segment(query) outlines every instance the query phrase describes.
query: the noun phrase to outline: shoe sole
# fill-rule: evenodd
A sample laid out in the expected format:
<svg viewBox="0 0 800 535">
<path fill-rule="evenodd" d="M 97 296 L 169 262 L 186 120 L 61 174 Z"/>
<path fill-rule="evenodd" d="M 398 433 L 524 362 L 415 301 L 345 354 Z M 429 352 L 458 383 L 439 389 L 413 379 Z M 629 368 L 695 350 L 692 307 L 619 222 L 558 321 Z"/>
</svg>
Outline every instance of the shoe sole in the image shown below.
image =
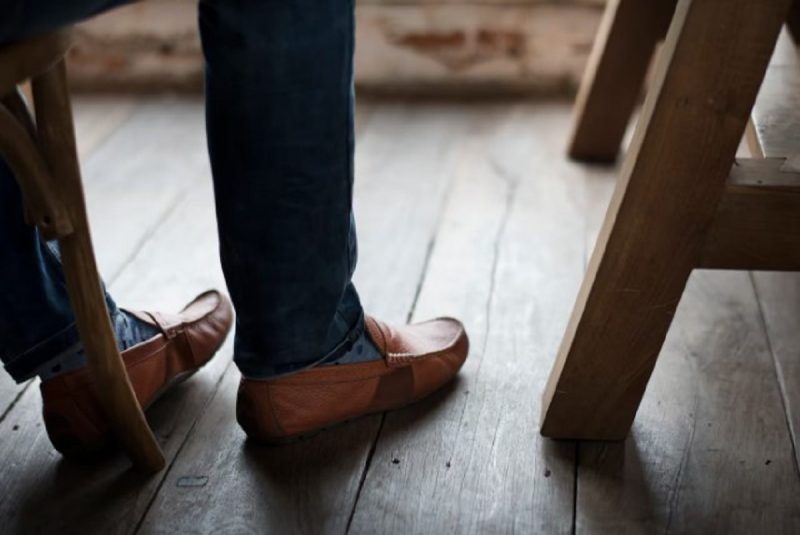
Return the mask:
<svg viewBox="0 0 800 535">
<path fill-rule="evenodd" d="M 79 449 L 68 451 L 60 451 L 61 455 L 65 458 L 81 461 L 87 461 L 94 460 L 95 456 L 110 454 L 120 449 L 120 445 L 114 432 L 112 431 L 104 439 L 92 444 L 82 443 Z M 196 368 L 178 373 L 158 389 L 151 400 L 146 404 L 142 406 L 142 411 L 146 412 L 170 390 L 179 384 L 187 380 L 192 376 L 201 370 L 204 366 L 210 362 L 223 346 L 229 335 L 229 330 L 213 350 L 208 360 Z"/>
</svg>

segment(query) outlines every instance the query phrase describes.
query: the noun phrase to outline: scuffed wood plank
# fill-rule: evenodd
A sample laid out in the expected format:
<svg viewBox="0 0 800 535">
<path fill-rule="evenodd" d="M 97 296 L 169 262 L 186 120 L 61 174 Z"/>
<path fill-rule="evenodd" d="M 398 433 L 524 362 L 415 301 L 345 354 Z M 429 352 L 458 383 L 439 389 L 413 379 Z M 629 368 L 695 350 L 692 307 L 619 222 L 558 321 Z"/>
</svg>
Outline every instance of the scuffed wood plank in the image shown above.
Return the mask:
<svg viewBox="0 0 800 535">
<path fill-rule="evenodd" d="M 112 244 L 125 258 L 114 258 L 113 252 L 105 252 L 110 263 L 120 265 L 117 276 L 108 281 L 114 297 L 124 306 L 173 311 L 206 287 L 225 288 L 217 257 L 214 207 L 202 129 L 202 105 L 198 100 L 178 101 L 158 99 L 140 107 L 136 118 L 104 146 L 98 163 L 88 164 L 87 189 L 104 209 L 94 217 L 105 240 L 112 241 L 122 225 L 124 235 L 132 236 L 137 225 L 141 229 L 142 237 L 131 243 Z M 33 530 L 67 528 L 79 525 L 91 532 L 131 533 L 161 482 L 160 476 L 143 482 L 126 471 L 128 464 L 122 457 L 104 461 L 98 466 L 76 466 L 70 463 L 58 463 L 59 455 L 53 451 L 41 426 L 38 380 L 15 408 L 12 418 L 0 428 L 6 438 L 0 444 L 6 466 L 0 486 L 15 497 L 0 499 L 0 518 L 8 525 Z M 211 364 L 148 411 L 148 418 L 168 457 L 173 458 L 198 414 L 209 400 L 230 360 L 230 340 Z M 162 195 L 168 202 L 141 202 L 129 214 L 122 210 L 134 201 L 124 198 L 131 187 L 137 195 Z M 90 99 L 77 105 L 78 116 L 88 109 L 94 117 L 101 118 L 100 110 L 116 111 Z M 358 131 L 362 130 L 372 114 L 372 106 L 368 103 L 357 110 Z M 108 489 L 109 478 L 121 481 L 118 489 Z M 160 145 L 176 151 L 168 155 L 154 149 Z M 132 145 L 143 160 L 128 157 Z M 85 115 L 81 124 L 99 130 Z M 99 501 L 107 506 L 95 511 L 92 505 Z M 34 514 L 39 506 L 48 514 Z M 0 392 L 5 392 L 5 383 L 0 383 Z M 114 168 L 115 155 L 121 162 Z M 144 182 L 137 191 L 136 181 Z"/>
<path fill-rule="evenodd" d="M 13 406 L 17 401 L 24 391 L 30 385 L 29 381 L 19 384 L 18 384 L 6 373 L 0 373 L 0 421 L 2 421 L 10 410 L 12 410 Z"/>
<path fill-rule="evenodd" d="M 755 533 L 790 533 L 797 530 L 800 519 L 800 491 L 767 344 L 754 298 L 745 272 L 696 272 L 692 275 L 630 433 L 625 443 L 580 443 L 578 459 L 577 533 L 648 533 L 658 532 Z M 613 180 L 589 180 L 589 223 L 586 240 L 593 245 L 613 189 Z M 791 316 L 786 308 L 774 311 L 785 316 L 788 328 Z M 792 299 L 784 284 L 783 288 L 789 304 Z"/>
<path fill-rule="evenodd" d="M 209 181 L 203 107 L 200 99 L 156 98 L 141 104 L 125 126 L 108 139 L 83 167 L 87 202 L 96 252 L 101 273 L 110 280 L 117 276 L 131 257 L 155 231 L 192 185 L 204 180 Z"/>
<path fill-rule="evenodd" d="M 149 309 L 173 309 L 209 286 L 224 287 L 218 263 L 213 202 L 202 125 L 202 105 L 198 100 L 175 102 L 163 100 L 143 106 L 85 167 L 96 170 L 87 174 L 87 191 L 103 203 L 107 212 L 98 211 L 108 240 L 114 240 L 114 229 L 137 239 L 132 243 L 116 243 L 126 258 L 107 257 L 125 266 L 109 285 L 119 304 L 145 306 Z M 119 455 L 86 467 L 62 461 L 50 445 L 41 422 L 41 403 L 38 387 L 29 388 L 0 426 L 0 448 L 4 462 L 1 480 L 0 519 L 8 528 L 24 531 L 67 530 L 80 525 L 89 532 L 127 533 L 133 530 L 161 480 L 157 477 L 145 480 L 128 470 L 129 462 Z M 211 395 L 231 356 L 227 347 L 211 365 L 163 399 L 147 415 L 168 456 L 174 456 L 197 415 Z M 154 199 L 160 193 L 166 197 L 141 203 L 127 216 L 122 209 L 133 201 L 125 196 L 132 190 L 144 197 L 146 189 Z M 131 147 L 138 147 L 143 160 L 130 159 Z M 173 203 L 180 197 L 179 209 L 173 209 Z M 192 183 L 191 195 L 182 195 Z M 109 487 L 109 481 L 118 481 L 118 486 Z"/>
<path fill-rule="evenodd" d="M 191 435 L 142 524 L 143 531 L 180 531 L 190 516 L 195 530 L 205 533 L 234 532 L 315 533 L 344 531 L 358 490 L 363 468 L 379 427 L 381 416 L 374 416 L 325 432 L 297 444 L 275 448 L 262 448 L 245 442 L 244 436 L 234 419 L 238 372 L 231 367 L 211 404 Z M 373 114 L 359 141 L 356 162 L 355 208 L 359 231 L 360 262 L 356 281 L 367 311 L 391 322 L 404 322 L 413 306 L 415 291 L 426 268 L 428 245 L 433 237 L 455 160 L 464 154 L 459 146 L 470 119 L 476 117 L 458 106 L 414 103 L 410 105 L 382 104 Z M 205 486 L 186 486 L 182 482 L 208 477 Z M 222 443 L 215 437 L 226 437 Z"/>
<path fill-rule="evenodd" d="M 786 414 L 786 421 L 792 436 L 796 462 L 800 467 L 800 452 L 797 447 L 800 442 L 800 327 L 800 273 L 786 273 L 752 272 L 752 279 L 759 302 L 780 387 Z"/>
<path fill-rule="evenodd" d="M 561 335 L 584 269 L 584 218 L 581 207 L 583 170 L 552 156 L 562 147 L 570 119 L 563 107 L 521 105 L 499 114 L 500 124 L 484 124 L 471 140 L 473 146 L 456 170 L 456 180 L 443 219 L 414 317 L 419 320 L 444 313 L 464 318 L 472 341 L 471 355 L 454 386 L 413 407 L 388 414 L 354 516 L 351 532 L 428 533 L 569 533 L 571 529 L 574 476 L 574 444 L 549 441 L 539 435 L 535 417 L 548 366 Z"/>
<path fill-rule="evenodd" d="M 712 269 L 738 269 L 792 271 L 800 271 L 800 172 L 791 169 L 789 162 L 783 158 L 753 159 L 737 159 L 729 175 L 724 194 L 720 202 L 712 225 L 707 235 L 700 267 Z"/>
<path fill-rule="evenodd" d="M 750 150 L 756 157 L 774 157 L 789 158 L 800 153 L 800 115 L 797 111 L 800 101 L 797 95 L 800 88 L 800 58 L 795 44 L 785 29 L 780 35 L 753 109 L 746 134 Z"/>
<path fill-rule="evenodd" d="M 106 533 L 131 533 L 159 485 L 164 474 L 145 479 L 129 470 L 129 461 L 120 455 L 88 465 L 57 461 L 60 457 L 51 447 L 41 424 L 41 403 L 38 388 L 31 388 L 23 397 L 19 405 L 0 426 L 0 432 L 5 438 L 0 445 L 3 457 L 13 468 L 4 470 L 1 485 L 5 498 L 0 504 L 0 517 L 6 526 L 19 527 L 22 531 L 65 530 L 79 526 L 87 532 Z M 160 227 L 157 239 L 149 241 L 110 288 L 120 303 L 160 310 L 173 310 L 207 287 L 225 287 L 218 263 L 213 203 L 210 182 L 204 182 L 197 187 Z M 174 458 L 186 435 L 213 392 L 230 360 L 230 340 L 211 364 L 163 398 L 148 413 L 148 418 L 168 460 Z M 15 434 L 8 430 L 18 426 Z"/>
<path fill-rule="evenodd" d="M 692 532 L 717 533 L 792 533 L 800 530 L 800 487 L 771 358 L 748 275 L 743 272 L 697 272 L 691 278 L 630 435 L 624 444 L 582 444 L 580 448 L 577 514 L 578 533 Z"/>
<path fill-rule="evenodd" d="M 714 2 L 682 0 L 678 5 L 655 70 L 653 89 L 649 92 L 633 142 L 633 148 L 622 169 L 614 195 L 546 389 L 541 431 L 549 437 L 620 440 L 626 437 L 689 276 L 698 263 L 705 230 L 711 223 L 751 108 L 789 5 L 789 0 L 766 4 L 741 4 L 749 10 L 721 9 Z M 722 117 L 707 106 L 722 91 L 735 111 Z M 705 102 L 702 112 L 687 103 Z M 734 63 L 719 59 L 736 56 Z"/>
</svg>

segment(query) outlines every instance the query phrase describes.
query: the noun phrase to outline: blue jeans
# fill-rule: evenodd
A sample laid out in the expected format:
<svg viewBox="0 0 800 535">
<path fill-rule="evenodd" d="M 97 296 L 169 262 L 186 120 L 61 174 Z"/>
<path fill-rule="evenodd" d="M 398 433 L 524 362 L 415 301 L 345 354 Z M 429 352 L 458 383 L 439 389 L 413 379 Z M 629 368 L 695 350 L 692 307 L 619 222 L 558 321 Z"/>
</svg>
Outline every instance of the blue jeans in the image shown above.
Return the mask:
<svg viewBox="0 0 800 535">
<path fill-rule="evenodd" d="M 342 353 L 363 331 L 363 310 L 351 280 L 357 253 L 352 208 L 353 162 L 353 111 L 352 68 L 354 21 L 353 0 L 200 0 L 199 22 L 206 64 L 206 112 L 209 152 L 213 174 L 222 266 L 237 315 L 234 360 L 246 377 L 261 378 Z M 79 342 L 59 260 L 33 227 L 23 225 L 21 197 L 8 167 L 0 160 L 0 321 L 0 357 L 13 378 L 24 381 L 40 365 Z M 0 0 L 0 43 L 44 32 L 127 2 L 123 0 Z M 109 308 L 113 314 L 116 307 L 109 296 Z"/>
</svg>

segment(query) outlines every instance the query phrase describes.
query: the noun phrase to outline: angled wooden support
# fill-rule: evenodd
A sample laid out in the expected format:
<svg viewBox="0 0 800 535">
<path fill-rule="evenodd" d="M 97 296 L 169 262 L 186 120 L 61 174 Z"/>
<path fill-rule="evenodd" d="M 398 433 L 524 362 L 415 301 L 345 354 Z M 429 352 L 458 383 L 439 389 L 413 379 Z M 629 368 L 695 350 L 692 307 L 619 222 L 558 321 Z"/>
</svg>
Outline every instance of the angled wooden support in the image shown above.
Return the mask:
<svg viewBox="0 0 800 535">
<path fill-rule="evenodd" d="M 633 140 L 544 395 L 541 433 L 554 438 L 620 440 L 627 435 L 690 273 L 702 261 L 708 233 L 715 220 L 738 145 L 791 1 L 753 2 L 749 0 L 679 0 Z"/>
<path fill-rule="evenodd" d="M 649 66 L 658 42 L 664 38 L 675 8 L 675 0 L 609 0 L 584 74 L 575 105 L 576 115 L 568 150 L 569 157 L 585 161 L 611 162 L 616 159 L 628 124 L 640 96 Z"/>
<path fill-rule="evenodd" d="M 0 48 L 0 154 L 8 162 L 20 185 L 30 222 L 35 223 L 44 237 L 58 239 L 69 296 L 88 362 L 88 367 L 98 399 L 120 441 L 137 468 L 150 472 L 164 468 L 164 457 L 148 425 L 129 380 L 113 332 L 92 246 L 76 148 L 63 53 L 67 47 L 66 32 L 58 33 Z M 35 121 L 15 86 L 27 78 L 32 80 L 35 111 Z"/>
<path fill-rule="evenodd" d="M 25 177 L 18 180 L 25 204 L 27 222 L 38 226 L 45 239 L 54 239 L 71 234 L 74 230 L 67 210 L 55 191 L 48 187 L 52 180 L 49 166 L 41 156 L 35 138 L 35 126 L 19 93 L 14 92 L 0 100 L 0 152 L 16 177 Z"/>
<path fill-rule="evenodd" d="M 706 239 L 703 254 L 698 267 L 714 269 L 743 269 L 785 271 L 800 271 L 800 171 L 792 166 L 791 161 L 781 158 L 738 160 L 731 171 L 725 191 Z"/>
<path fill-rule="evenodd" d="M 0 63 L 3 67 L 0 71 L 0 97 L 13 92 L 21 81 L 27 80 L 47 70 L 63 58 L 71 43 L 70 30 L 64 29 L 5 45 L 0 50 Z"/>
</svg>

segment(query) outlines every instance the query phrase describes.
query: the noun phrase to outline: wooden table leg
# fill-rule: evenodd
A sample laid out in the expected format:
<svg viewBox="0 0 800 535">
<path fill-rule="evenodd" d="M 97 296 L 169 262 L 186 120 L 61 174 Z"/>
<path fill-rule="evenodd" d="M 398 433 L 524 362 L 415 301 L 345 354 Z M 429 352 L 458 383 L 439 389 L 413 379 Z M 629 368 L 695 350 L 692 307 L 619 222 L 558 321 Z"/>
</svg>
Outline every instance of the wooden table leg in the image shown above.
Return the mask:
<svg viewBox="0 0 800 535">
<path fill-rule="evenodd" d="M 137 468 L 147 471 L 157 471 L 164 467 L 164 458 L 143 414 L 127 376 L 114 336 L 102 290 L 92 246 L 76 150 L 70 104 L 66 83 L 66 68 L 63 61 L 33 80 L 33 88 L 39 135 L 42 150 L 50 164 L 54 183 L 50 185 L 57 190 L 70 216 L 74 232 L 59 240 L 64 270 L 71 302 L 80 334 L 89 362 L 89 370 L 94 382 L 99 400 L 120 440 Z"/>
<path fill-rule="evenodd" d="M 627 435 L 691 270 L 699 263 L 708 229 L 717 210 L 737 148 L 791 1 L 711 0 L 679 0 L 636 132 L 544 395 L 541 433 L 554 438 L 621 440 Z"/>
<path fill-rule="evenodd" d="M 796 45 L 800 44 L 800 0 L 794 0 L 792 7 L 790 10 L 786 23 L 793 41 Z"/>
<path fill-rule="evenodd" d="M 609 162 L 615 161 L 629 121 L 640 95 L 652 56 L 657 44 L 665 35 L 674 11 L 675 0 L 609 0 L 584 74 L 575 105 L 575 121 L 568 151 L 570 157 L 578 160 Z"/>
</svg>

